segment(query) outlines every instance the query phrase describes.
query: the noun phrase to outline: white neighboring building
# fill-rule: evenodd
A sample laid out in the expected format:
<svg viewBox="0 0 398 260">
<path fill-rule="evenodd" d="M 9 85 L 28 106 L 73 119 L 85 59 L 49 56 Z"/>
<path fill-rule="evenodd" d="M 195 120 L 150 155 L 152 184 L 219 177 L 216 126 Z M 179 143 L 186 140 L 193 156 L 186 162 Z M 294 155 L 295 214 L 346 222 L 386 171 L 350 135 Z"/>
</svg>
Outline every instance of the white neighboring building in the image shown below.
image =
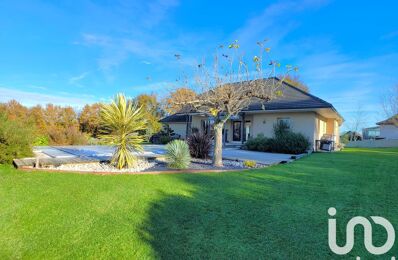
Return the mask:
<svg viewBox="0 0 398 260">
<path fill-rule="evenodd" d="M 398 139 L 398 114 L 394 116 L 383 121 L 377 123 L 380 127 L 380 138 L 391 139 Z"/>
</svg>

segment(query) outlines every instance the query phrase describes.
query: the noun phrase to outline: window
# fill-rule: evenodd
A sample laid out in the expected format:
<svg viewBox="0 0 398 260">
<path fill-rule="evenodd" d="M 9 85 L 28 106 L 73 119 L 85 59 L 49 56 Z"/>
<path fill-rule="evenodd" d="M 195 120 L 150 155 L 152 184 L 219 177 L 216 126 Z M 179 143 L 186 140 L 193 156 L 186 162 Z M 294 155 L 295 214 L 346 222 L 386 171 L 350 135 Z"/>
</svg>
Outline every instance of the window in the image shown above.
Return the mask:
<svg viewBox="0 0 398 260">
<path fill-rule="evenodd" d="M 327 126 L 325 121 L 321 120 L 319 120 L 319 133 L 321 138 L 325 133 L 326 135 L 327 130 Z"/>
<path fill-rule="evenodd" d="M 291 127 L 291 119 L 289 118 L 277 118 L 277 122 L 278 124 L 282 122 L 289 126 L 290 129 Z"/>
</svg>

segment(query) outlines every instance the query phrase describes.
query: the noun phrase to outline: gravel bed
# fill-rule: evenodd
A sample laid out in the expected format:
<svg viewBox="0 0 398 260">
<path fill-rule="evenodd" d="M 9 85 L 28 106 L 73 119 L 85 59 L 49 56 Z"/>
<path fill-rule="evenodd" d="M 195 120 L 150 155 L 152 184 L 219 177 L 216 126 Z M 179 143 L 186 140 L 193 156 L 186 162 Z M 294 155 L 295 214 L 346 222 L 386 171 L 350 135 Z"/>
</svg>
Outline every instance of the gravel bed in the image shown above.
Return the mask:
<svg viewBox="0 0 398 260">
<path fill-rule="evenodd" d="M 202 159 L 192 158 L 191 162 L 191 167 L 198 167 L 217 169 L 216 167 L 212 166 L 212 160 L 210 159 Z M 243 161 L 229 160 L 224 159 L 223 162 L 224 167 L 221 169 L 246 169 L 249 167 L 245 167 L 243 164 Z M 266 167 L 266 165 L 257 163 L 255 168 L 261 168 Z"/>
<path fill-rule="evenodd" d="M 95 163 L 73 164 L 66 164 L 58 166 L 50 166 L 45 169 L 48 169 L 58 170 L 65 171 L 73 171 L 96 172 L 121 172 L 119 173 L 128 172 L 141 172 L 147 170 L 156 166 L 158 164 L 155 162 L 148 162 L 150 161 L 139 159 L 137 163 L 136 167 L 129 168 L 123 169 L 120 170 L 113 166 L 108 163 Z"/>
<path fill-rule="evenodd" d="M 71 164 L 66 164 L 58 166 L 47 166 L 45 169 L 57 170 L 62 171 L 71 171 L 94 172 L 113 172 L 117 173 L 136 172 L 163 171 L 173 170 L 168 168 L 166 163 L 163 158 L 159 158 L 154 160 L 139 159 L 136 166 L 131 168 L 125 169 L 120 170 L 116 168 L 108 163 L 101 163 L 97 162 L 93 163 Z M 244 169 L 248 168 L 244 166 L 242 161 L 230 160 L 223 160 L 224 167 L 213 167 L 211 159 L 200 159 L 192 158 L 190 166 L 187 170 L 213 170 Z M 257 164 L 255 168 L 261 168 L 267 165 Z"/>
<path fill-rule="evenodd" d="M 202 159 L 192 158 L 191 163 L 191 167 L 194 169 L 218 169 L 218 168 L 213 166 L 212 164 L 212 160 L 210 159 Z M 239 161 L 227 160 L 223 160 L 223 166 L 225 166 L 221 169 L 244 169 L 243 162 Z"/>
</svg>

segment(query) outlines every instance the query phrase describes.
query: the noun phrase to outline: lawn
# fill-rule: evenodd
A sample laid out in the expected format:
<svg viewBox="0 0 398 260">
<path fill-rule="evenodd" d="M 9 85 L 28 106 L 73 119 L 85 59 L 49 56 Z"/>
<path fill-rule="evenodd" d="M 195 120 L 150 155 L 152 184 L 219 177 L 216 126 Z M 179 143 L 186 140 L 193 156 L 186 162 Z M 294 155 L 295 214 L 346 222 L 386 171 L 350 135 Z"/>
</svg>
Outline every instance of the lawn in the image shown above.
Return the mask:
<svg viewBox="0 0 398 260">
<path fill-rule="evenodd" d="M 315 154 L 292 163 L 258 170 L 207 174 L 137 175 L 117 175 L 107 176 L 52 173 L 33 173 L 18 171 L 8 166 L 0 166 L 0 259 L 31 258 L 133 258 L 137 259 L 164 258 L 207 258 L 228 259 L 235 258 L 320 259 L 337 257 L 328 248 L 327 235 L 328 207 L 337 208 L 338 242 L 342 246 L 345 242 L 345 225 L 351 217 L 359 215 L 365 216 L 378 215 L 387 218 L 398 229 L 398 149 L 347 149 L 343 152 Z M 357 229 L 355 246 L 350 255 L 353 260 L 356 255 L 370 258 L 363 245 L 363 230 Z M 382 245 L 386 235 L 374 225 L 374 245 Z M 387 256 L 398 255 L 398 245 L 394 247 Z"/>
</svg>

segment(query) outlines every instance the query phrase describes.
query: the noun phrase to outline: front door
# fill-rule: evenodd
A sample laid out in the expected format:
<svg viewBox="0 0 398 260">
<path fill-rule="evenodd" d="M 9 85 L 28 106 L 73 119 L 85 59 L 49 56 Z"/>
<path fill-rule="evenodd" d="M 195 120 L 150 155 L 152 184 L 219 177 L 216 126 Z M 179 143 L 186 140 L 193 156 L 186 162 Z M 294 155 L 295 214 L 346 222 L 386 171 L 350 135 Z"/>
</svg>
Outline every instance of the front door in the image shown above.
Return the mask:
<svg viewBox="0 0 398 260">
<path fill-rule="evenodd" d="M 233 124 L 233 141 L 241 141 L 241 137 L 242 123 L 241 121 L 234 121 Z"/>
</svg>

